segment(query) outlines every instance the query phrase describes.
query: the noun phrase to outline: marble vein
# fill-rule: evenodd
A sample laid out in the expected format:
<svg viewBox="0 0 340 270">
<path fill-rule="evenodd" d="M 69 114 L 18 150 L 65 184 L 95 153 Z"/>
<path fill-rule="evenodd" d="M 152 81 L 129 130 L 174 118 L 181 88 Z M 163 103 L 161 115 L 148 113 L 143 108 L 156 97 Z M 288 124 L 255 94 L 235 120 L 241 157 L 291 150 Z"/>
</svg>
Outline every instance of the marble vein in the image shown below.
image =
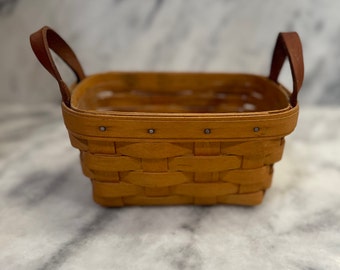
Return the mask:
<svg viewBox="0 0 340 270">
<path fill-rule="evenodd" d="M 338 45 L 340 24 L 338 12 L 340 5 L 337 1 L 302 1 L 297 4 L 295 0 L 281 1 L 276 0 L 264 3 L 260 0 L 250 1 L 193 0 L 185 1 L 176 0 L 172 1 L 152 0 L 143 2 L 134 0 L 120 1 L 103 0 L 100 5 L 90 1 L 56 1 L 32 0 L 28 1 L 1 1 L 0 26 L 0 35 L 6 37 L 1 44 L 0 57 L 2 59 L 0 77 L 2 84 L 1 100 L 13 102 L 51 102 L 57 104 L 60 98 L 54 82 L 35 60 L 28 43 L 28 35 L 43 25 L 49 25 L 62 34 L 75 50 L 88 74 L 112 70 L 157 70 L 239 72 L 262 74 L 267 75 L 269 67 L 271 54 L 277 33 L 281 31 L 298 31 L 303 41 L 306 67 L 305 85 L 300 95 L 300 102 L 304 104 L 339 105 L 340 101 L 339 90 L 340 83 L 338 74 L 340 49 Z M 59 61 L 63 76 L 67 82 L 72 82 L 74 78 L 67 68 Z M 280 80 L 289 88 L 291 83 L 290 73 L 287 67 L 283 72 Z"/>
<path fill-rule="evenodd" d="M 3 38 L 0 47 L 0 269 L 13 270 L 58 269 L 160 269 L 164 270 L 191 269 L 197 270 L 236 269 L 317 269 L 340 270 L 340 112 L 339 47 L 340 34 L 340 1 L 270 1 L 174 0 L 124 1 L 52 0 L 0 1 L 0 34 Z M 43 25 L 51 25 L 68 41 L 77 53 L 87 74 L 112 70 L 151 70 L 239 72 L 267 74 L 272 50 L 278 31 L 298 31 L 303 41 L 306 68 L 304 86 L 299 95 L 301 110 L 298 127 L 287 139 L 283 160 L 276 165 L 272 187 L 266 194 L 263 204 L 254 208 L 229 206 L 203 207 L 134 207 L 119 209 L 104 209 L 93 203 L 91 196 L 91 184 L 82 174 L 77 150 L 71 147 L 61 116 L 60 97 L 56 83 L 35 59 L 28 43 L 28 35 Z M 65 81 L 72 82 L 75 76 L 57 59 L 57 64 Z M 291 83 L 290 72 L 286 64 L 279 80 L 289 88 Z"/>
<path fill-rule="evenodd" d="M 7 105 L 0 108 L 2 138 L 0 142 L 1 149 L 8 144 L 16 147 L 16 152 L 4 147 L 0 161 L 1 172 L 0 205 L 0 268 L 13 269 L 206 269 L 247 269 L 251 268 L 268 269 L 340 269 L 340 235 L 339 231 L 340 217 L 340 174 L 338 150 L 340 146 L 340 131 L 337 124 L 340 120 L 340 109 L 332 108 L 305 107 L 301 108 L 299 124 L 294 134 L 288 137 L 283 160 L 276 165 L 273 185 L 267 193 L 263 204 L 254 208 L 228 206 L 206 207 L 133 207 L 118 209 L 105 209 L 94 204 L 91 198 L 91 185 L 81 172 L 77 151 L 70 146 L 60 113 L 60 106 L 25 106 Z M 29 123 L 15 136 L 6 135 L 17 132 L 25 121 Z M 13 125 L 13 118 L 18 125 Z"/>
</svg>

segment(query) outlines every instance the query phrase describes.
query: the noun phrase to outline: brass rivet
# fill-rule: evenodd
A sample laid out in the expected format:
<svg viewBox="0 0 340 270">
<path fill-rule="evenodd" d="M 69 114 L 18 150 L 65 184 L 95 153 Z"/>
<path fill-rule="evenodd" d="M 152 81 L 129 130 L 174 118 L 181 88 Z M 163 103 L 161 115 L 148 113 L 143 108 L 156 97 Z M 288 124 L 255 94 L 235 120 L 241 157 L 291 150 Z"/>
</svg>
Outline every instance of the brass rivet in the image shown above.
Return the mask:
<svg viewBox="0 0 340 270">
<path fill-rule="evenodd" d="M 106 127 L 105 126 L 101 126 L 100 125 L 99 130 L 103 132 L 106 131 Z"/>
<path fill-rule="evenodd" d="M 210 134 L 211 133 L 211 129 L 207 128 L 205 129 L 204 130 L 205 135 L 206 134 Z"/>
<path fill-rule="evenodd" d="M 150 134 L 154 134 L 155 133 L 155 129 L 148 129 L 148 133 Z"/>
<path fill-rule="evenodd" d="M 253 130 L 255 132 L 259 132 L 260 130 L 260 128 L 258 127 L 254 127 Z"/>
</svg>

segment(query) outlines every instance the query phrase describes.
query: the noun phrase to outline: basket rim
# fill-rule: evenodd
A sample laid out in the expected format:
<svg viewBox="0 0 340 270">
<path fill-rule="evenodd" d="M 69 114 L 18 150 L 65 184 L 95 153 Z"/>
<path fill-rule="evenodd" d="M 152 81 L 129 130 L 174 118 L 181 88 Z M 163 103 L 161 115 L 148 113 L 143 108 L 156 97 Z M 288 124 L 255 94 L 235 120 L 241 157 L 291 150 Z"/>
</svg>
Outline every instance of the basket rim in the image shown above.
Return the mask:
<svg viewBox="0 0 340 270">
<path fill-rule="evenodd" d="M 71 109 L 78 112 L 88 114 L 86 113 L 102 116 L 110 115 L 108 116 L 137 117 L 160 117 L 181 118 L 185 117 L 194 118 L 202 118 L 237 117 L 239 118 L 253 116 L 264 116 L 270 114 L 275 114 L 287 111 L 295 107 L 290 104 L 289 99 L 291 92 L 281 84 L 273 81 L 266 76 L 244 73 L 234 73 L 212 72 L 186 72 L 150 71 L 108 71 L 110 72 L 96 73 L 88 76 L 80 82 L 71 86 Z M 281 109 L 253 112 L 218 112 L 214 113 L 194 112 L 146 112 L 124 111 L 119 111 L 115 110 L 109 111 L 105 111 L 82 109 L 78 108 L 75 104 L 74 97 L 79 96 L 78 91 L 83 85 L 100 76 L 109 76 L 111 75 L 165 75 L 172 76 L 170 75 L 197 76 L 246 76 L 255 79 L 260 79 L 264 81 L 280 92 L 287 97 L 287 106 Z"/>
<path fill-rule="evenodd" d="M 204 117 L 197 115 L 189 117 L 184 116 L 144 115 L 126 115 L 100 114 L 89 112 L 83 112 L 77 111 L 69 107 L 62 103 L 62 109 L 65 125 L 70 133 L 81 137 L 104 138 L 128 139 L 167 140 L 211 140 L 258 139 L 265 137 L 283 137 L 291 133 L 296 127 L 299 109 L 298 105 L 288 110 L 275 113 L 239 115 L 222 114 L 207 115 Z M 212 130 L 208 133 L 205 133 L 205 129 Z M 190 125 L 190 129 L 186 128 Z"/>
</svg>

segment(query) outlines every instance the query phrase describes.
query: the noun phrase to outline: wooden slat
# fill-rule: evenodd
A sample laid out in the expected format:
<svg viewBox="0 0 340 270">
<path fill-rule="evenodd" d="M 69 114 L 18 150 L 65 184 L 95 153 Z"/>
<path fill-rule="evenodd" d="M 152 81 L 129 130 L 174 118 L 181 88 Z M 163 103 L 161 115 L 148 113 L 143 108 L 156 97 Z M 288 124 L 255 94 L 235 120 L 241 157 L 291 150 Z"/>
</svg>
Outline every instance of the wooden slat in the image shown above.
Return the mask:
<svg viewBox="0 0 340 270">
<path fill-rule="evenodd" d="M 218 203 L 228 204 L 241 205 L 246 205 L 250 206 L 253 205 L 257 205 L 261 203 L 263 199 L 264 193 L 263 191 L 259 191 L 259 192 L 244 194 L 235 194 L 224 196 L 218 197 L 217 200 Z"/>
<path fill-rule="evenodd" d="M 253 169 L 260 168 L 264 166 L 264 156 L 262 155 L 258 155 L 255 153 L 253 154 L 245 155 L 243 158 L 242 164 L 242 168 L 246 170 L 249 169 Z"/>
<path fill-rule="evenodd" d="M 272 179 L 272 177 L 266 177 L 262 182 L 258 183 L 251 184 L 247 185 L 240 185 L 239 192 L 240 193 L 250 193 L 259 191 L 268 189 L 271 185 Z"/>
<path fill-rule="evenodd" d="M 197 198 L 186 196 L 175 196 L 157 197 L 135 196 L 120 198 L 105 198 L 98 196 L 94 194 L 94 200 L 99 204 L 103 206 L 112 207 L 120 207 L 126 205 L 150 205 L 148 206 L 157 205 L 181 205 L 190 204 L 207 205 L 211 204 L 216 200 L 216 203 L 225 204 L 243 205 L 248 206 L 257 205 L 262 202 L 264 193 L 261 190 L 260 192 L 245 194 L 228 195 L 219 197 L 217 199 L 207 197 Z"/>
<path fill-rule="evenodd" d="M 89 137 L 122 138 L 139 139 L 144 138 L 149 140 L 166 139 L 203 139 L 211 141 L 218 139 L 237 139 L 269 137 L 282 137 L 293 131 L 296 125 L 298 113 L 298 107 L 271 114 L 263 113 L 257 113 L 245 115 L 239 114 L 204 114 L 200 113 L 192 114 L 161 114 L 157 113 L 146 115 L 142 113 L 111 113 L 97 112 L 93 113 L 76 111 L 63 105 L 63 111 L 64 121 L 66 126 L 70 132 L 84 135 L 85 138 Z M 151 128 L 156 129 L 152 135 L 146 131 Z M 205 134 L 204 131 L 207 127 L 211 130 L 211 134 Z M 98 127 L 105 126 L 107 130 L 101 131 Z M 260 127 L 259 132 L 254 132 L 254 127 Z"/>
<path fill-rule="evenodd" d="M 227 183 L 212 183 L 206 184 L 197 183 L 193 184 L 183 184 L 172 188 L 173 193 L 179 195 L 191 196 L 196 197 L 204 197 L 221 196 L 223 195 L 237 193 L 238 191 L 238 185 Z"/>
<path fill-rule="evenodd" d="M 119 175 L 117 172 L 109 171 L 104 171 L 92 170 L 87 167 L 87 163 L 86 165 L 83 161 L 82 164 L 82 168 L 83 174 L 92 180 L 108 182 L 118 182 L 119 180 Z"/>
<path fill-rule="evenodd" d="M 137 143 L 121 144 L 117 144 L 117 153 L 128 156 L 139 158 L 147 158 L 151 159 L 164 158 L 179 156 L 192 153 L 192 149 L 186 148 L 181 146 L 177 144 L 167 143 L 151 143 L 146 142 L 142 143 Z"/>
<path fill-rule="evenodd" d="M 158 187 L 154 188 L 146 187 L 148 188 L 144 188 L 144 191 L 146 196 L 155 197 L 161 197 L 168 196 L 170 195 L 170 191 L 168 187 Z"/>
<path fill-rule="evenodd" d="M 219 98 L 219 93 L 207 89 L 207 93 L 196 93 L 192 95 L 181 95 L 180 90 L 178 93 L 170 92 L 166 92 L 161 94 L 146 92 L 136 92 L 134 91 L 121 93 L 112 92 L 112 97 L 103 99 L 98 99 L 98 97 L 94 96 L 95 100 L 87 101 L 86 106 L 82 105 L 82 107 L 101 109 L 107 107 L 115 108 L 118 112 L 122 109 L 124 112 L 126 108 L 131 108 L 130 111 L 140 111 L 171 112 L 173 108 L 177 108 L 185 112 L 192 112 L 196 110 L 199 112 L 215 112 L 216 108 L 220 107 L 229 108 L 233 106 L 235 107 L 234 112 L 242 108 L 246 101 L 242 100 L 242 97 L 240 93 L 236 94 L 228 93 L 224 94 L 224 98 Z M 244 95 L 250 95 L 250 93 L 245 93 Z M 229 99 L 227 104 L 225 99 Z M 252 100 L 258 103 L 258 100 Z M 101 94 L 97 89 L 99 95 Z"/>
<path fill-rule="evenodd" d="M 96 194 L 93 194 L 93 198 L 95 202 L 102 206 L 107 207 L 120 207 L 124 206 L 124 203 L 121 197 L 113 198 L 111 198 L 101 197 Z"/>
<path fill-rule="evenodd" d="M 265 178 L 266 179 L 271 178 L 271 170 L 269 166 L 264 166 L 259 168 L 253 169 L 246 169 L 232 170 L 220 173 L 220 177 L 222 181 L 244 185 L 245 184 L 251 184 L 263 182 Z"/>
<path fill-rule="evenodd" d="M 264 145 L 263 140 L 252 140 L 254 141 L 249 141 L 243 142 L 245 141 L 237 142 L 222 142 L 221 145 L 221 152 L 222 154 L 231 155 L 250 155 L 248 154 L 254 155 L 255 153 L 260 156 L 262 155 L 263 157 L 264 153 Z"/>
<path fill-rule="evenodd" d="M 165 187 L 177 185 L 185 183 L 190 181 L 190 179 L 186 174 L 179 172 L 152 173 L 144 172 L 129 172 L 123 177 L 122 181 L 126 181 L 134 184 L 137 185 L 145 187 Z"/>
<path fill-rule="evenodd" d="M 215 156 L 220 155 L 220 143 L 218 142 L 197 142 L 195 143 L 194 154 L 197 156 Z"/>
<path fill-rule="evenodd" d="M 86 151 L 88 148 L 88 141 L 86 139 L 82 139 L 76 136 L 71 133 L 69 133 L 69 135 L 70 141 L 72 146 L 79 149 L 79 150 Z"/>
<path fill-rule="evenodd" d="M 107 171 L 123 171 L 136 170 L 141 169 L 141 163 L 139 159 L 132 158 L 123 156 L 117 156 L 93 154 L 87 152 L 83 152 L 82 155 L 82 159 L 84 163 L 85 166 L 92 170 Z"/>
<path fill-rule="evenodd" d="M 248 88 L 252 90 L 256 87 L 259 91 L 269 84 L 275 88 L 279 87 L 265 77 L 243 74 L 209 73 L 159 72 L 109 72 L 107 73 L 95 74 L 86 78 L 77 90 L 72 105 L 76 106 L 77 94 L 81 94 L 80 97 L 86 94 L 88 89 L 92 87 L 104 89 L 139 89 L 139 91 L 156 92 L 172 92 L 176 93 L 181 90 L 186 89 L 190 89 L 191 92 L 204 92 L 212 88 L 223 90 L 228 89 L 228 93 L 237 93 Z M 278 97 L 284 98 L 281 93 Z"/>
<path fill-rule="evenodd" d="M 82 171 L 84 175 L 91 179 L 95 178 L 94 177 L 94 173 L 88 168 L 86 163 L 82 161 L 81 164 Z"/>
<path fill-rule="evenodd" d="M 199 205 L 215 205 L 217 202 L 217 197 L 213 196 L 215 197 L 195 197 L 194 200 L 194 204 Z"/>
<path fill-rule="evenodd" d="M 110 140 L 103 141 L 93 140 L 89 140 L 88 143 L 88 151 L 92 153 L 99 154 L 114 154 L 116 153 L 114 141 Z"/>
<path fill-rule="evenodd" d="M 228 170 L 238 168 L 241 166 L 242 158 L 235 156 L 189 156 L 187 157 L 177 157 L 169 160 L 169 169 L 172 170 L 184 171 L 201 172 L 212 172 Z"/>
<path fill-rule="evenodd" d="M 156 197 L 136 196 L 128 197 L 124 197 L 123 200 L 125 205 L 176 205 L 193 204 L 194 202 L 194 198 L 192 197 L 184 196 L 180 196 L 174 195 L 176 196 Z"/>
<path fill-rule="evenodd" d="M 167 172 L 168 170 L 168 160 L 163 158 L 164 159 L 142 159 L 142 167 L 143 171 L 148 172 Z"/>
<path fill-rule="evenodd" d="M 92 175 L 92 177 L 89 177 L 93 180 L 103 182 L 119 182 L 120 180 L 119 174 L 118 172 L 106 171 L 91 171 Z"/>
<path fill-rule="evenodd" d="M 265 152 L 264 163 L 267 164 L 273 164 L 278 161 L 281 160 L 284 149 L 285 140 L 281 138 L 280 138 L 276 140 L 266 141 L 265 146 L 266 151 Z"/>
<path fill-rule="evenodd" d="M 145 193 L 144 192 L 143 188 L 138 186 L 126 183 L 112 183 L 102 182 L 92 181 L 93 189 L 94 194 L 99 197 L 107 198 L 111 198 L 129 196 L 133 196 L 141 194 Z"/>
<path fill-rule="evenodd" d="M 212 182 L 216 182 L 220 181 L 219 176 L 219 172 L 199 172 L 194 174 L 195 176 L 194 181 L 196 182 L 203 183 Z"/>
<path fill-rule="evenodd" d="M 221 153 L 225 154 L 234 155 L 239 155 L 243 156 L 242 164 L 242 168 L 247 169 L 261 168 L 264 164 L 264 152 L 265 154 L 264 145 L 264 140 L 251 140 L 253 141 L 241 142 L 225 143 L 221 143 Z"/>
</svg>

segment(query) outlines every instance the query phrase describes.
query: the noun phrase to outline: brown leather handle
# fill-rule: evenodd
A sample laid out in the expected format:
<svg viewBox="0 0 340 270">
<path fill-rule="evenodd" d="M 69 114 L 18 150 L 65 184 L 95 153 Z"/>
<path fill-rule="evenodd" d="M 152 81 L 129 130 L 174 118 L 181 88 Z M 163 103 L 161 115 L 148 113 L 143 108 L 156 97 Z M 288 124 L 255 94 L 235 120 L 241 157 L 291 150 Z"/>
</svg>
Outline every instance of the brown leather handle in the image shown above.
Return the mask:
<svg viewBox="0 0 340 270">
<path fill-rule="evenodd" d="M 68 106 L 70 106 L 70 91 L 68 87 L 62 79 L 51 54 L 50 49 L 54 51 L 73 71 L 75 73 L 78 82 L 86 77 L 82 68 L 75 54 L 68 44 L 52 29 L 47 26 L 45 26 L 33 34 L 31 34 L 30 39 L 31 46 L 37 58 L 45 68 L 58 82 L 63 101 Z M 288 58 L 290 65 L 293 81 L 293 91 L 290 98 L 290 102 L 292 106 L 296 106 L 298 93 L 302 85 L 304 76 L 304 68 L 302 48 L 300 38 L 296 32 L 286 32 L 278 35 L 273 54 L 269 78 L 277 83 L 279 75 L 286 57 Z"/>
<path fill-rule="evenodd" d="M 82 68 L 74 52 L 64 40 L 53 30 L 47 26 L 45 26 L 36 32 L 30 35 L 30 40 L 31 46 L 37 58 L 40 62 L 45 68 L 58 82 L 63 102 L 68 106 L 70 106 L 70 91 L 68 87 L 62 79 L 53 59 L 50 49 L 54 51 L 73 71 L 75 73 L 78 82 L 86 77 Z"/>
<path fill-rule="evenodd" d="M 269 78 L 277 83 L 279 75 L 285 60 L 288 56 L 293 80 L 293 91 L 290 98 L 290 102 L 292 106 L 296 106 L 298 93 L 302 85 L 304 77 L 304 66 L 302 46 L 299 36 L 296 32 L 287 32 L 285 33 L 279 33 L 274 50 L 272 60 L 270 73 Z"/>
</svg>

